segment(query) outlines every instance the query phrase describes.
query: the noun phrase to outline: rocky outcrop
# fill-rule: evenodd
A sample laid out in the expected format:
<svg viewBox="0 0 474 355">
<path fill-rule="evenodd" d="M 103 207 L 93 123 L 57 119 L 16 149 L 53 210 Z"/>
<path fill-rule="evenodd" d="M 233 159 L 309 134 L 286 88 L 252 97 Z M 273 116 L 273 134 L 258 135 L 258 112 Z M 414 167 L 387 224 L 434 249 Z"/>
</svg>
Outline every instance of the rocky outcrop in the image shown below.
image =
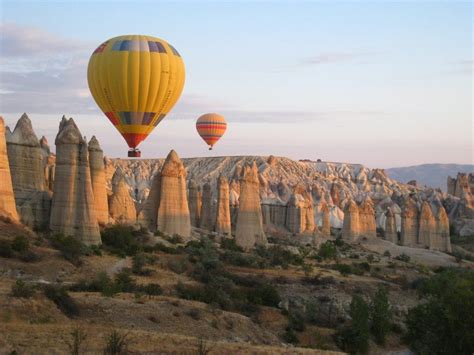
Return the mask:
<svg viewBox="0 0 474 355">
<path fill-rule="evenodd" d="M 203 185 L 202 192 L 202 204 L 201 211 L 200 228 L 210 231 L 214 231 L 214 225 L 215 217 L 213 218 L 212 194 L 211 190 L 211 186 L 209 182 L 208 182 Z"/>
<path fill-rule="evenodd" d="M 98 221 L 99 224 L 104 225 L 108 223 L 109 219 L 109 212 L 107 191 L 106 188 L 107 186 L 105 173 L 104 158 L 103 152 L 98 141 L 94 135 L 89 142 L 88 146 L 89 154 L 89 159 L 91 175 L 92 187 L 94 195 L 94 204 Z"/>
<path fill-rule="evenodd" d="M 50 229 L 55 232 L 73 236 L 86 244 L 101 244 L 99 228 L 94 206 L 94 199 L 91 182 L 87 143 L 82 136 L 74 121 L 71 119 L 60 122 L 60 130 L 56 137 L 56 169 L 50 221 Z"/>
<path fill-rule="evenodd" d="M 384 233 L 384 239 L 385 239 L 395 244 L 398 244 L 398 236 L 395 216 L 390 206 L 387 210 L 386 215 L 386 221 Z"/>
<path fill-rule="evenodd" d="M 401 227 L 400 244 L 404 246 L 415 246 L 418 242 L 419 216 L 417 206 L 413 200 L 409 198 L 406 200 L 402 209 L 401 218 Z"/>
<path fill-rule="evenodd" d="M 191 234 L 191 230 L 190 217 L 187 199 L 186 186 L 186 172 L 182 162 L 176 152 L 173 149 L 168 155 L 160 173 L 161 177 L 160 188 L 160 199 L 157 218 L 157 229 L 169 235 L 177 234 L 185 238 L 190 238 Z"/>
<path fill-rule="evenodd" d="M 51 195 L 46 187 L 45 170 L 45 165 L 47 162 L 44 152 L 34 131 L 30 120 L 26 114 L 23 114 L 17 123 L 12 134 L 7 128 L 7 146 L 13 186 L 17 208 L 21 218 L 21 222 L 32 228 L 42 230 L 48 228 L 51 203 Z"/>
<path fill-rule="evenodd" d="M 135 204 L 130 194 L 129 187 L 125 180 L 124 174 L 121 169 L 117 169 L 115 173 L 114 180 L 116 182 L 113 188 L 113 192 L 109 202 L 109 208 L 110 216 L 115 223 L 128 224 L 135 224 L 136 220 L 136 209 Z"/>
<path fill-rule="evenodd" d="M 450 238 L 450 233 L 449 220 L 445 209 L 443 206 L 439 206 L 435 217 L 436 223 L 436 232 L 431 245 L 431 249 L 438 250 L 446 252 L 452 252 Z"/>
<path fill-rule="evenodd" d="M 349 241 L 354 241 L 358 239 L 359 235 L 360 228 L 359 217 L 359 210 L 358 206 L 356 202 L 351 199 L 346 205 L 344 212 L 344 217 L 342 231 L 342 239 Z"/>
<path fill-rule="evenodd" d="M 195 227 L 199 227 L 201 215 L 202 197 L 199 185 L 195 181 L 191 179 L 188 185 L 188 199 L 189 209 L 191 221 L 191 225 Z"/>
<path fill-rule="evenodd" d="M 436 244 L 435 240 L 436 224 L 430 205 L 426 200 L 422 205 L 421 211 L 419 217 L 418 243 L 422 247 L 428 248 L 432 249 L 432 243 Z"/>
<path fill-rule="evenodd" d="M 215 230 L 217 233 L 229 235 L 231 234 L 231 219 L 230 212 L 229 189 L 229 185 L 228 181 L 226 177 L 221 175 L 218 180 L 218 193 L 216 213 Z"/>
<path fill-rule="evenodd" d="M 290 198 L 287 205 L 286 225 L 289 231 L 296 234 L 307 233 L 312 233 L 315 229 L 313 201 L 311 195 L 300 186 L 295 188 L 295 192 Z"/>
<path fill-rule="evenodd" d="M 331 232 L 330 217 L 330 213 L 329 208 L 326 202 L 323 202 L 321 208 L 322 215 L 321 234 L 324 236 L 330 236 Z"/>
<path fill-rule="evenodd" d="M 40 140 L 40 144 L 43 160 L 43 164 L 45 183 L 45 188 L 50 191 L 53 192 L 54 176 L 55 171 L 54 167 L 55 161 L 55 157 L 51 154 L 50 147 L 48 141 L 43 135 Z"/>
<path fill-rule="evenodd" d="M 258 170 L 255 161 L 252 166 L 245 166 L 241 180 L 240 187 L 239 208 L 237 217 L 236 232 L 236 244 L 248 251 L 256 245 L 266 245 L 267 241 L 263 230 L 262 215 L 260 203 L 259 189 Z"/>
<path fill-rule="evenodd" d="M 157 228 L 157 219 L 159 206 L 160 202 L 161 188 L 161 173 L 158 172 L 153 176 L 150 191 L 144 204 L 141 210 L 138 215 L 137 221 L 140 226 L 148 229 L 153 232 L 155 232 Z"/>
<path fill-rule="evenodd" d="M 7 150 L 5 138 L 5 130 L 4 121 L 2 117 L 0 117 L 0 216 L 4 217 L 9 218 L 13 221 L 19 221 L 19 217 L 17 211 L 14 196 L 10 168 L 8 160 Z"/>
<path fill-rule="evenodd" d="M 375 213 L 371 199 L 365 199 L 359 207 L 359 235 L 366 238 L 371 239 L 376 238 L 376 222 Z"/>
</svg>

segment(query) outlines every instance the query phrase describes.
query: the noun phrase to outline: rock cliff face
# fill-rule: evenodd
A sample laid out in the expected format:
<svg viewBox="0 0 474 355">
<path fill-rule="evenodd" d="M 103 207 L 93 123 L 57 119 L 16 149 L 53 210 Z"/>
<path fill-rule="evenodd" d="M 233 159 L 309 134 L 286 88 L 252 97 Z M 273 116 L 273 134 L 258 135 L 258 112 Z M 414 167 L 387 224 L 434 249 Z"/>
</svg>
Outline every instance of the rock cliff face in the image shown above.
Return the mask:
<svg viewBox="0 0 474 355">
<path fill-rule="evenodd" d="M 435 241 L 431 244 L 431 248 L 437 250 L 448 252 L 452 252 L 450 239 L 450 235 L 449 220 L 446 212 L 444 206 L 439 206 L 435 217 L 436 223 L 436 232 L 434 240 Z"/>
<path fill-rule="evenodd" d="M 117 223 L 126 224 L 136 224 L 136 211 L 135 204 L 130 194 L 129 185 L 125 181 L 123 173 L 121 169 L 117 169 L 115 173 L 114 179 L 116 183 L 113 187 L 113 193 L 110 198 L 109 209 L 110 213 L 110 217 Z"/>
<path fill-rule="evenodd" d="M 200 228 L 210 231 L 214 231 L 214 225 L 215 217 L 213 217 L 213 211 L 212 196 L 211 187 L 210 183 L 204 183 L 202 190 L 202 204 L 201 211 Z"/>
<path fill-rule="evenodd" d="M 372 238 L 376 238 L 376 227 L 375 212 L 373 208 L 373 203 L 369 198 L 363 201 L 359 207 L 359 235 L 369 239 Z"/>
<path fill-rule="evenodd" d="M 328 206 L 326 202 L 323 202 L 322 206 L 321 207 L 322 217 L 321 230 L 321 234 L 324 236 L 330 236 L 331 231 L 330 228 L 331 227 L 330 222 L 330 214 Z"/>
<path fill-rule="evenodd" d="M 157 173 L 159 174 L 155 174 L 152 182 L 150 191 L 146 200 L 138 216 L 138 224 L 149 229 L 152 232 L 156 231 L 157 227 L 157 221 L 158 211 L 160 203 L 161 187 L 161 173 Z"/>
<path fill-rule="evenodd" d="M 418 242 L 419 216 L 418 209 L 414 201 L 410 198 L 406 200 L 406 201 L 401 214 L 401 227 L 400 244 L 404 246 L 415 246 Z"/>
<path fill-rule="evenodd" d="M 216 214 L 215 230 L 217 233 L 229 235 L 231 234 L 231 225 L 229 193 L 229 184 L 227 178 L 224 176 L 220 176 L 218 182 L 218 196 Z"/>
<path fill-rule="evenodd" d="M 344 220 L 342 230 L 342 239 L 349 241 L 353 241 L 357 240 L 360 234 L 359 210 L 358 206 L 356 202 L 351 199 L 346 205 L 344 212 Z"/>
<path fill-rule="evenodd" d="M 92 186 L 97 217 L 99 225 L 104 225 L 108 223 L 109 219 L 109 213 L 106 178 L 103 152 L 97 139 L 94 135 L 89 142 L 88 147 Z"/>
<path fill-rule="evenodd" d="M 259 189 L 258 170 L 255 162 L 251 167 L 247 165 L 244 169 L 240 185 L 239 209 L 238 211 L 236 229 L 236 243 L 244 249 L 248 250 L 252 248 L 256 245 L 266 245 L 267 241 L 263 228 L 262 215 L 260 202 Z"/>
<path fill-rule="evenodd" d="M 436 228 L 436 224 L 435 219 L 432 213 L 431 207 L 429 203 L 425 201 L 422 206 L 419 218 L 418 243 L 423 247 L 432 249 L 432 243 L 436 245 L 435 238 Z"/>
<path fill-rule="evenodd" d="M 188 199 L 191 222 L 192 227 L 199 227 L 201 216 L 202 197 L 199 185 L 193 180 L 190 180 L 188 186 Z"/>
<path fill-rule="evenodd" d="M 54 232 L 74 236 L 86 244 L 101 244 L 99 228 L 94 206 L 94 199 L 91 182 L 87 143 L 83 138 L 74 121 L 70 119 L 61 121 L 59 131 L 55 141 L 57 154 L 55 179 L 50 221 L 50 229 Z"/>
<path fill-rule="evenodd" d="M 47 160 L 44 157 L 44 153 L 39 141 L 33 129 L 31 121 L 26 114 L 22 114 L 15 127 L 12 134 L 8 128 L 6 134 L 8 154 L 17 209 L 20 215 L 21 222 L 32 228 L 39 229 L 44 229 L 48 227 L 51 201 L 51 195 L 46 187 L 45 172 L 45 164 Z"/>
<path fill-rule="evenodd" d="M 168 155 L 161 171 L 161 179 L 160 200 L 158 209 L 157 224 L 157 229 L 170 235 L 177 234 L 188 239 L 191 235 L 191 230 L 190 217 L 187 199 L 186 186 L 186 172 L 182 162 L 175 151 L 173 149 Z"/>
<path fill-rule="evenodd" d="M 398 244 L 398 237 L 396 223 L 395 216 L 391 208 L 388 208 L 387 212 L 386 213 L 386 218 L 385 233 L 384 235 L 385 239 L 395 244 Z"/>
<path fill-rule="evenodd" d="M 45 186 L 46 190 L 53 191 L 54 175 L 55 171 L 54 167 L 55 161 L 55 156 L 51 154 L 50 147 L 48 141 L 43 135 L 40 140 L 40 144 L 42 156 L 44 173 L 45 182 Z"/>
<path fill-rule="evenodd" d="M 13 190 L 9 163 L 8 160 L 7 150 L 5 138 L 5 130 L 4 121 L 2 117 L 0 117 L 0 216 L 9 218 L 13 221 L 19 221 L 19 217 L 17 212 Z"/>
</svg>

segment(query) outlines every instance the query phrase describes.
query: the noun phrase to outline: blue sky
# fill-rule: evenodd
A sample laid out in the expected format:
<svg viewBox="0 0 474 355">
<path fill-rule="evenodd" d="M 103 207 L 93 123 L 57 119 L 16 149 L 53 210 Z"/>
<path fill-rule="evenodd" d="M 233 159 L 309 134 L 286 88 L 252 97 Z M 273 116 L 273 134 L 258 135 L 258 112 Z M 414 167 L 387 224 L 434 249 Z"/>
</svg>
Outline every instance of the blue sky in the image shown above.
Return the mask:
<svg viewBox="0 0 474 355">
<path fill-rule="evenodd" d="M 145 157 L 163 157 L 172 147 L 183 157 L 193 156 L 261 154 L 362 163 L 372 167 L 404 166 L 425 163 L 473 163 L 472 76 L 472 3 L 451 1 L 417 1 L 411 2 L 365 1 L 279 1 L 244 2 L 190 1 L 167 2 L 153 1 L 1 1 L 1 32 L 0 111 L 11 126 L 23 111 L 27 111 L 38 133 L 53 142 L 59 119 L 63 114 L 74 117 L 85 136 L 96 134 L 107 154 L 112 157 L 124 156 L 127 148 L 121 137 L 97 108 L 88 91 L 86 76 L 88 58 L 93 50 L 104 40 L 117 35 L 139 33 L 164 38 L 176 47 L 185 60 L 187 75 L 183 96 L 171 113 L 140 147 Z M 229 123 L 229 130 L 211 153 L 195 132 L 194 119 L 206 112 L 223 112 Z"/>
</svg>

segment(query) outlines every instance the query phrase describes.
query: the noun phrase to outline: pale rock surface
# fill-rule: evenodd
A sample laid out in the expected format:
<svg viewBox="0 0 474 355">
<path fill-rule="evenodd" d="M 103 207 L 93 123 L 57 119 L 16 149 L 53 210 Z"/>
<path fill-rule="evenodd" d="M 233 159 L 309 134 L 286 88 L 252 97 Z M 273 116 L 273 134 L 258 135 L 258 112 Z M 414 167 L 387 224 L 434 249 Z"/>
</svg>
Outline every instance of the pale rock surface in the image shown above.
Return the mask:
<svg viewBox="0 0 474 355">
<path fill-rule="evenodd" d="M 229 184 L 227 178 L 224 176 L 220 176 L 218 182 L 218 194 L 216 214 L 215 230 L 217 233 L 229 235 L 231 234 L 231 219 L 230 212 L 229 189 Z"/>
<path fill-rule="evenodd" d="M 47 139 L 44 135 L 40 140 L 41 152 L 42 156 L 45 181 L 45 188 L 50 191 L 53 191 L 54 177 L 55 170 L 54 166 L 55 162 L 55 156 L 51 152 L 49 144 Z"/>
<path fill-rule="evenodd" d="M 157 229 L 167 234 L 172 235 L 177 234 L 184 238 L 190 238 L 191 234 L 191 228 L 190 217 L 187 199 L 186 186 L 186 172 L 182 162 L 175 151 L 171 150 L 166 159 L 161 171 L 161 179 L 160 200 L 158 209 L 157 224 Z"/>
<path fill-rule="evenodd" d="M 129 185 L 125 182 L 125 178 L 122 170 L 120 168 L 115 171 L 116 179 L 117 183 L 113 186 L 113 193 L 111 197 L 110 196 L 109 207 L 110 216 L 116 223 L 127 224 L 135 224 L 136 220 L 136 211 L 135 204 L 130 194 Z"/>
<path fill-rule="evenodd" d="M 54 232 L 75 237 L 87 245 L 101 243 L 100 233 L 94 206 L 94 200 L 91 182 L 87 143 L 83 138 L 73 119 L 61 121 L 60 128 L 55 141 L 57 154 L 56 161 L 56 170 L 50 220 L 50 229 Z"/>
<path fill-rule="evenodd" d="M 195 227 L 199 227 L 201 215 L 202 197 L 199 185 L 195 181 L 191 179 L 188 185 L 188 199 L 191 222 L 191 225 Z"/>
<path fill-rule="evenodd" d="M 419 219 L 418 210 L 416 205 L 414 201 L 409 197 L 405 202 L 405 203 L 402 209 L 401 218 L 401 227 L 400 244 L 403 246 L 416 246 L 418 239 Z"/>
<path fill-rule="evenodd" d="M 419 217 L 418 243 L 422 247 L 428 248 L 432 249 L 432 243 L 436 245 L 436 241 L 434 240 L 436 229 L 436 222 L 432 212 L 430 204 L 425 200 L 422 205 L 421 211 Z"/>
<path fill-rule="evenodd" d="M 160 203 L 161 187 L 161 173 L 156 173 L 153 178 L 150 191 L 144 204 L 141 210 L 138 215 L 137 221 L 139 225 L 148 229 L 153 232 L 155 232 L 157 228 L 157 221 L 158 211 Z"/>
<path fill-rule="evenodd" d="M 201 209 L 200 228 L 210 231 L 214 231 L 214 224 L 215 218 L 213 215 L 213 208 L 212 199 L 211 184 L 208 182 L 203 185 L 202 192 L 202 205 Z"/>
<path fill-rule="evenodd" d="M 371 239 L 376 238 L 376 223 L 375 212 L 373 208 L 373 204 L 369 197 L 363 201 L 359 207 L 359 235 Z"/>
<path fill-rule="evenodd" d="M 437 211 L 435 218 L 436 222 L 436 232 L 435 236 L 434 241 L 431 246 L 431 249 L 438 250 L 450 253 L 452 252 L 450 238 L 450 233 L 449 220 L 445 208 L 442 206 L 440 206 Z"/>
<path fill-rule="evenodd" d="M 237 219 L 236 232 L 236 244 L 246 250 L 252 249 L 255 245 L 266 245 L 267 243 L 263 228 L 262 215 L 260 203 L 259 189 L 258 170 L 255 161 L 251 167 L 247 165 L 244 169 L 240 186 L 239 207 Z"/>
<path fill-rule="evenodd" d="M 398 239 L 396 223 L 395 216 L 392 210 L 393 209 L 389 207 L 386 213 L 386 220 L 384 236 L 385 239 L 395 244 L 398 244 Z"/>
<path fill-rule="evenodd" d="M 106 225 L 109 221 L 109 211 L 106 179 L 104 161 L 104 156 L 98 140 L 94 135 L 89 142 L 88 146 L 89 154 L 89 159 L 91 175 L 92 187 L 94 195 L 94 201 L 98 223 L 101 225 Z"/>
<path fill-rule="evenodd" d="M 357 204 L 354 200 L 350 200 L 346 206 L 344 210 L 344 218 L 342 230 L 342 239 L 349 241 L 354 241 L 358 239 L 359 235 L 360 228 L 359 215 L 359 209 Z"/>
<path fill-rule="evenodd" d="M 16 207 L 11 177 L 10 168 L 9 164 L 5 136 L 5 127 L 3 117 L 0 116 L 0 216 L 9 218 L 13 221 L 19 222 L 19 218 Z"/>
<path fill-rule="evenodd" d="M 324 236 L 330 236 L 331 233 L 330 214 L 329 208 L 326 202 L 323 202 L 322 205 L 321 209 L 322 215 L 321 234 Z"/>
</svg>

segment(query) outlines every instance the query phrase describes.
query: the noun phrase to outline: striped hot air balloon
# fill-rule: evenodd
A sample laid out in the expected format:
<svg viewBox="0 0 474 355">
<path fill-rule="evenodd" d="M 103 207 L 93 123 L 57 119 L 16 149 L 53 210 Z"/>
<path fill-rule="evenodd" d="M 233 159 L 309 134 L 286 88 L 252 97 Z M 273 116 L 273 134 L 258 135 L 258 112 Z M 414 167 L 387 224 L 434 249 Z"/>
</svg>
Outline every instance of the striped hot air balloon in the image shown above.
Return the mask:
<svg viewBox="0 0 474 355">
<path fill-rule="evenodd" d="M 140 152 L 136 148 L 166 116 L 178 100 L 184 87 L 185 75 L 184 63 L 180 55 L 173 46 L 161 39 L 149 36 L 139 35 L 126 35 L 110 39 L 101 44 L 91 56 L 88 67 L 88 84 L 93 97 L 100 108 L 124 138 L 130 148 L 129 156 L 140 157 Z"/>
<path fill-rule="evenodd" d="M 224 134 L 227 128 L 227 124 L 224 117 L 218 114 L 214 113 L 208 113 L 199 117 L 196 123 L 196 128 L 198 133 L 201 137 L 209 146 L 209 150 L 213 150 L 212 149 L 214 145 Z"/>
</svg>

